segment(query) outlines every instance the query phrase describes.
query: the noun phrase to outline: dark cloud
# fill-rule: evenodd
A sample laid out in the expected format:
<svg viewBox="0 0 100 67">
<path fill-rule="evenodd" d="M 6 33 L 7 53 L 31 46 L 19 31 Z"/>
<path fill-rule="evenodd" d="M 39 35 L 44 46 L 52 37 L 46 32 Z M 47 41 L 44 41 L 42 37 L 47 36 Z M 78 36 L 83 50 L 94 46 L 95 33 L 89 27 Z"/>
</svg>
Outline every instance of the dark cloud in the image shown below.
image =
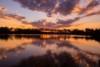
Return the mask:
<svg viewBox="0 0 100 67">
<path fill-rule="evenodd" d="M 40 20 L 36 22 L 32 22 L 32 25 L 34 25 L 38 27 L 44 27 L 45 26 L 44 22 L 46 21 L 44 20 Z"/>
<path fill-rule="evenodd" d="M 97 6 L 100 5 L 100 4 L 99 0 L 93 0 L 85 7 L 87 8 L 83 8 L 80 13 L 80 14 L 84 14 L 85 13 L 89 10 L 91 10 Z"/>
<path fill-rule="evenodd" d="M 40 20 L 36 22 L 32 22 L 30 23 L 26 21 L 22 22 L 25 24 L 30 24 L 39 28 L 49 28 L 50 29 L 62 27 L 66 27 L 67 25 L 67 27 L 72 25 L 69 24 L 71 24 L 76 21 L 77 21 L 81 18 L 83 17 L 77 17 L 73 19 L 64 20 L 60 20 L 60 18 L 57 23 L 46 22 L 46 20 Z"/>
<path fill-rule="evenodd" d="M 80 0 L 14 0 L 14 1 L 19 3 L 25 8 L 27 8 L 34 11 L 36 11 L 34 10 L 46 12 L 47 14 L 58 13 L 65 15 L 70 14 L 75 6 L 75 5 L 79 3 Z M 57 7 L 57 5 L 58 5 L 58 6 Z"/>
<path fill-rule="evenodd" d="M 8 17 L 10 17 L 14 18 L 18 20 L 22 20 L 26 18 L 25 17 L 15 14 L 7 14 Z"/>
<path fill-rule="evenodd" d="M 50 29 L 55 28 L 56 28 L 56 25 L 58 24 L 54 23 L 48 23 L 46 24 L 47 28 L 52 28 Z"/>
<path fill-rule="evenodd" d="M 25 17 L 15 14 L 4 14 L 2 11 L 0 14 L 0 18 L 8 19 L 8 17 L 15 19 L 22 21 L 23 19 L 27 19 Z"/>
<path fill-rule="evenodd" d="M 84 17 L 94 15 L 100 14 L 100 10 L 99 12 L 94 12 L 94 11 L 91 13 L 87 14 L 87 12 L 93 10 L 93 8 L 98 7 L 96 6 L 100 5 L 100 0 L 91 0 L 87 6 L 86 7 L 82 6 L 84 7 L 81 7 L 82 3 L 80 6 L 80 1 L 82 0 L 12 0 L 19 3 L 19 5 L 20 3 L 22 7 L 27 8 L 33 11 L 41 11 L 47 13 L 47 16 L 52 16 L 50 15 L 59 13 L 63 15 L 68 15 L 72 13 L 74 9 L 76 12 L 78 8 L 79 12 L 78 10 L 78 17 L 72 18 L 74 19 L 62 20 L 58 19 L 58 22 L 57 23 L 47 22 L 46 23 L 46 19 L 37 21 L 38 22 L 32 22 L 30 23 L 26 21 L 25 23 L 23 20 L 23 23 L 28 24 L 32 24 L 34 26 L 41 28 L 49 28 L 64 27 L 69 26 L 73 23 Z M 20 20 L 24 19 L 24 17 L 14 15 L 14 17 Z M 12 16 L 13 18 L 13 15 L 9 15 Z M 79 17 L 80 16 L 82 17 Z"/>
<path fill-rule="evenodd" d="M 98 12 L 93 12 L 86 15 L 85 14 L 85 18 L 87 16 L 97 15 L 100 15 L 100 11 L 96 11 Z"/>
<path fill-rule="evenodd" d="M 79 19 L 83 17 L 77 17 L 73 19 L 63 20 L 58 20 L 58 22 L 57 23 L 62 25 L 60 25 L 61 27 L 68 26 L 74 22 L 79 20 Z"/>
<path fill-rule="evenodd" d="M 57 23 L 56 25 L 56 23 L 46 22 L 47 21 L 43 19 L 35 22 L 29 22 L 25 21 L 21 22 L 25 24 L 30 24 L 37 27 L 38 28 L 49 28 L 47 29 L 51 28 L 49 29 L 56 28 Z"/>
<path fill-rule="evenodd" d="M 56 12 L 59 12 L 64 15 L 69 14 L 73 11 L 74 7 L 78 4 L 80 0 L 60 0 L 63 2 L 60 2 L 59 6 L 56 10 Z"/>
<path fill-rule="evenodd" d="M 48 27 L 44 24 L 45 20 L 42 20 L 44 19 L 34 22 L 30 22 L 24 21 L 21 23 L 28 24 L 35 26 L 39 28 L 44 28 Z"/>
<path fill-rule="evenodd" d="M 40 28 L 55 28 L 56 23 L 55 25 L 55 23 L 47 22 L 44 20 L 39 20 L 39 21 L 31 23 L 32 25 L 37 27 Z"/>
</svg>

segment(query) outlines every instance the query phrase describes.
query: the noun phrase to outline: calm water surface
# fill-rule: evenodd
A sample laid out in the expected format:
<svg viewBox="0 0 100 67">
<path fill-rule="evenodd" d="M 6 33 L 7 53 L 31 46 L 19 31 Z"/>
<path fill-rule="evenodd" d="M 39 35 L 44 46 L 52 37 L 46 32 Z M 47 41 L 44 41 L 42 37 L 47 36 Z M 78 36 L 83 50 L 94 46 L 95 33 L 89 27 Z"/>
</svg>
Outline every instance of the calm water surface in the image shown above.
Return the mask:
<svg viewBox="0 0 100 67">
<path fill-rule="evenodd" d="M 22 67 L 20 66 L 27 67 L 48 67 L 46 66 L 53 67 L 64 67 L 69 66 L 71 67 L 73 65 L 76 67 L 99 67 L 100 53 L 100 41 L 89 37 L 83 36 L 67 35 L 0 35 L 0 67 Z"/>
</svg>

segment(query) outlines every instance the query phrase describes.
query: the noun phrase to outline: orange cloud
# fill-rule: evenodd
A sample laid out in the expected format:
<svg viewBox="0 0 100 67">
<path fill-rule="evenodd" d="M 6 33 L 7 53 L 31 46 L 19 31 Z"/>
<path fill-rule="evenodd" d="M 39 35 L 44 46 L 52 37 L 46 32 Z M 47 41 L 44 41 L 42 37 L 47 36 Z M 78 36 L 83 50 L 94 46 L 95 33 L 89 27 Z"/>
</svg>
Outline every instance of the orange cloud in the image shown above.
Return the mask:
<svg viewBox="0 0 100 67">
<path fill-rule="evenodd" d="M 32 26 L 34 25 L 28 24 L 21 23 L 24 21 L 22 20 L 26 18 L 15 14 L 5 14 L 2 12 L 8 9 L 1 7 L 0 8 L 0 12 L 1 10 L 0 17 L 0 27 L 8 27 L 12 28 L 10 27 L 17 28 L 36 28 Z"/>
<path fill-rule="evenodd" d="M 28 25 L 21 23 L 22 22 L 14 18 L 6 16 L 7 19 L 3 18 L 1 18 L 0 23 L 0 27 L 7 27 L 20 28 L 33 28 L 33 26 L 26 24 Z"/>
<path fill-rule="evenodd" d="M 57 29 L 72 29 L 70 30 L 74 29 L 78 29 L 83 30 L 87 28 L 91 28 L 95 29 L 96 28 L 100 28 L 100 23 L 98 22 L 94 23 L 82 23 L 78 24 L 80 23 L 73 24 L 68 27 L 62 27 Z"/>
<path fill-rule="evenodd" d="M 76 5 L 73 10 L 72 12 L 76 13 L 80 13 L 82 9 L 83 8 L 79 5 Z"/>
<path fill-rule="evenodd" d="M 0 12 L 3 12 L 7 10 L 7 8 L 1 7 L 0 8 Z"/>
<path fill-rule="evenodd" d="M 7 27 L 20 28 L 36 28 L 34 27 L 30 24 L 26 24 L 22 23 L 22 21 L 16 19 L 11 17 L 5 17 L 8 19 L 2 18 L 0 21 L 0 27 Z"/>
</svg>

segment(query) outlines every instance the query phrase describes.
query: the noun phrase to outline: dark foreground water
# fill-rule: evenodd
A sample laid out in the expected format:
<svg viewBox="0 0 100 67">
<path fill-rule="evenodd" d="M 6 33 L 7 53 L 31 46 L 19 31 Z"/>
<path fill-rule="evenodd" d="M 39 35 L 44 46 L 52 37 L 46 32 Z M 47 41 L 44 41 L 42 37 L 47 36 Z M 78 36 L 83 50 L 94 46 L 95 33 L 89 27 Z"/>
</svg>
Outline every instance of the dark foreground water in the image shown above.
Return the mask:
<svg viewBox="0 0 100 67">
<path fill-rule="evenodd" d="M 0 67 L 99 67 L 100 53 L 100 40 L 94 39 L 88 36 L 89 37 L 84 36 L 66 35 L 0 35 Z"/>
</svg>

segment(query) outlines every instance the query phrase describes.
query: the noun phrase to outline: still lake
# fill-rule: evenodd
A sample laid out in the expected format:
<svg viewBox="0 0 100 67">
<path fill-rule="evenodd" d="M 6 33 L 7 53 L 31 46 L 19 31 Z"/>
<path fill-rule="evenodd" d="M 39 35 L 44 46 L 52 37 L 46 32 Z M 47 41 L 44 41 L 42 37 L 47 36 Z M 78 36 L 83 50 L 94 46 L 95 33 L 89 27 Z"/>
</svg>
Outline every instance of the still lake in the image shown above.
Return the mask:
<svg viewBox="0 0 100 67">
<path fill-rule="evenodd" d="M 100 53 L 100 40 L 94 39 L 89 36 L 70 35 L 53 35 L 45 34 L 41 35 L 37 34 L 38 35 L 0 35 L 0 67 L 68 67 L 99 67 Z"/>
</svg>

